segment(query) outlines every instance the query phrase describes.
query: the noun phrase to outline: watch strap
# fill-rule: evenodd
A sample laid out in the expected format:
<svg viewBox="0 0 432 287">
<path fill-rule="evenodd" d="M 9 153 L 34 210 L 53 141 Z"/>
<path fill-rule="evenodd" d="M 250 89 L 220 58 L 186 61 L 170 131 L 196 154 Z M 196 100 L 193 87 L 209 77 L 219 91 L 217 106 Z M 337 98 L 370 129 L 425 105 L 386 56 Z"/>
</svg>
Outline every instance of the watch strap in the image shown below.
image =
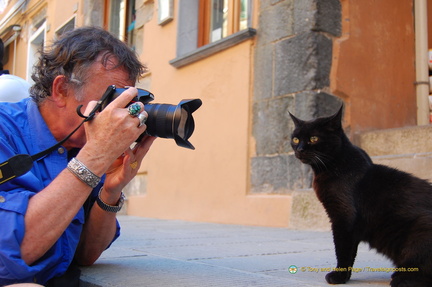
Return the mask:
<svg viewBox="0 0 432 287">
<path fill-rule="evenodd" d="M 96 201 L 99 207 L 103 210 L 109 212 L 116 213 L 120 211 L 123 205 L 125 198 L 125 197 L 122 191 L 119 200 L 115 206 L 111 205 L 108 204 L 103 201 L 100 196 L 103 188 L 103 186 L 99 191 Z"/>
</svg>

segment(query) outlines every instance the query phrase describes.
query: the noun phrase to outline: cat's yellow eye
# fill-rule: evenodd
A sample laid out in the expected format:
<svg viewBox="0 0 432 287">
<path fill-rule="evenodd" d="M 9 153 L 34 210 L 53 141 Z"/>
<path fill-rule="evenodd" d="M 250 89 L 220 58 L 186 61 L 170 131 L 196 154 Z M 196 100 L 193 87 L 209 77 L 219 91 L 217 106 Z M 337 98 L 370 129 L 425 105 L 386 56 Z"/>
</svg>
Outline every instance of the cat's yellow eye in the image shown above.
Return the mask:
<svg viewBox="0 0 432 287">
<path fill-rule="evenodd" d="M 300 140 L 296 137 L 292 138 L 293 145 L 294 144 L 296 145 L 299 144 Z"/>
<path fill-rule="evenodd" d="M 313 143 L 314 143 L 318 142 L 319 138 L 317 136 L 313 136 L 310 138 L 310 142 Z"/>
</svg>

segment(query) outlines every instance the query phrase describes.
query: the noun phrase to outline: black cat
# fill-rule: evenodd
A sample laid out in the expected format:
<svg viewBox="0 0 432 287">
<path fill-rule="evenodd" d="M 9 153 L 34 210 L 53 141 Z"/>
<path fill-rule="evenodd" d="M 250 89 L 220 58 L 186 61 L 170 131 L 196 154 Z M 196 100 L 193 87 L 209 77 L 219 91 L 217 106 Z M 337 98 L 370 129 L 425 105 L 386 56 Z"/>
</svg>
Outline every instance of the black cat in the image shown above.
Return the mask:
<svg viewBox="0 0 432 287">
<path fill-rule="evenodd" d="M 318 198 L 325 208 L 331 222 L 337 260 L 337 270 L 326 275 L 327 282 L 331 284 L 344 284 L 351 278 L 351 271 L 357 252 L 358 245 L 361 241 L 368 242 L 370 246 L 394 261 L 395 271 L 392 276 L 391 286 L 432 286 L 432 187 L 430 183 L 406 173 L 386 166 L 374 164 L 366 152 L 351 143 L 342 129 L 342 108 L 334 115 L 309 121 L 303 121 L 290 114 L 295 124 L 295 128 L 292 135 L 291 144 L 297 158 L 302 162 L 311 166 L 314 173 L 313 187 Z"/>
</svg>

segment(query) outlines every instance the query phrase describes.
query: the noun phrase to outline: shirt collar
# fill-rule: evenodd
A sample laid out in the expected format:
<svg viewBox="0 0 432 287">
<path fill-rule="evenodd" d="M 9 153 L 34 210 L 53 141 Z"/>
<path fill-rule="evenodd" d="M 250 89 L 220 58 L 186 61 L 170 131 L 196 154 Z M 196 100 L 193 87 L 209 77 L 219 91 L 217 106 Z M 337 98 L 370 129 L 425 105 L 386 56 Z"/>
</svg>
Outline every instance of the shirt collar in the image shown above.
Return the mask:
<svg viewBox="0 0 432 287">
<path fill-rule="evenodd" d="M 44 150 L 56 144 L 57 142 L 47 125 L 41 114 L 37 105 L 31 97 L 27 102 L 27 113 L 29 121 L 29 132 L 31 140 L 35 148 L 39 152 Z"/>
</svg>

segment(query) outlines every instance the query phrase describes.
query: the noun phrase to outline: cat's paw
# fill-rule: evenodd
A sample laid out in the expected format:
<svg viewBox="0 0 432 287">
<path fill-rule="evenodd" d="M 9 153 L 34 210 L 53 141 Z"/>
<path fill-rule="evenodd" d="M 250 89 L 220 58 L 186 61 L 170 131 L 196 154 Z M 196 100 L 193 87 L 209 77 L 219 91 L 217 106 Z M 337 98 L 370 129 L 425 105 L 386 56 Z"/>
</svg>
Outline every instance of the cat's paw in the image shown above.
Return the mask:
<svg viewBox="0 0 432 287">
<path fill-rule="evenodd" d="M 328 273 L 325 278 L 328 283 L 331 284 L 344 284 L 349 280 L 351 276 L 351 272 L 345 272 L 333 271 L 329 273 Z"/>
</svg>

